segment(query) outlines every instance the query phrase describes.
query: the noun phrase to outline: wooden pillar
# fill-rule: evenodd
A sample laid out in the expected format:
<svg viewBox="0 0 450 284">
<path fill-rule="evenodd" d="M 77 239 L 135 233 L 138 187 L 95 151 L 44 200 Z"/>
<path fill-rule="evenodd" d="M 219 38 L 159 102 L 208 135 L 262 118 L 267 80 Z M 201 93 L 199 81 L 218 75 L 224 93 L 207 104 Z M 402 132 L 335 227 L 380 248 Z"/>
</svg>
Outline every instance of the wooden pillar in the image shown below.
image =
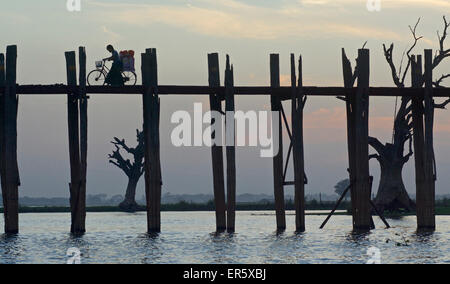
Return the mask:
<svg viewBox="0 0 450 284">
<path fill-rule="evenodd" d="M 350 182 L 353 184 L 355 179 L 355 160 L 354 156 L 355 152 L 355 143 L 354 139 L 355 135 L 355 111 L 354 107 L 355 103 L 355 96 L 350 89 L 354 87 L 354 77 L 352 68 L 350 62 L 345 53 L 345 49 L 342 49 L 343 76 L 344 80 L 344 86 L 346 89 L 346 97 L 345 95 L 346 103 L 347 129 L 348 153 L 349 167 L 348 169 Z M 355 200 L 353 186 L 350 189 L 351 196 L 351 200 Z M 356 205 L 353 201 L 351 205 L 352 213 L 356 211 Z M 353 218 L 353 225 L 355 221 Z"/>
<path fill-rule="evenodd" d="M 149 233 L 159 233 L 161 230 L 161 195 L 162 179 L 160 159 L 160 134 L 159 130 L 160 122 L 160 101 L 158 93 L 158 82 L 156 49 L 147 49 L 145 54 L 142 54 L 142 69 L 143 83 L 145 91 L 143 95 L 143 125 L 145 141 L 145 185 L 147 208 L 147 224 Z"/>
<path fill-rule="evenodd" d="M 305 198 L 304 194 L 305 188 L 305 177 L 304 156 L 303 133 L 303 110 L 306 102 L 306 98 L 302 91 L 303 84 L 302 75 L 302 57 L 300 56 L 298 64 L 299 64 L 298 69 L 298 84 L 296 77 L 295 58 L 294 54 L 291 54 L 291 75 L 292 97 L 292 128 L 294 171 L 295 200 L 296 222 L 296 232 L 305 232 Z"/>
<path fill-rule="evenodd" d="M 71 233 L 76 234 L 80 234 L 84 233 L 85 229 L 84 227 L 83 208 L 80 208 L 81 194 L 81 186 L 82 188 L 81 177 L 82 173 L 80 155 L 79 109 L 77 89 L 76 60 L 76 55 L 74 51 L 65 53 L 66 61 L 67 81 L 70 91 L 67 96 L 68 102 L 67 101 L 68 111 L 68 126 L 69 148 L 70 161 L 71 181 L 69 185 L 70 193 L 71 217 Z"/>
<path fill-rule="evenodd" d="M 276 212 L 277 231 L 281 232 L 285 230 L 286 228 L 285 210 L 283 176 L 283 148 L 282 125 L 281 115 L 282 105 L 280 97 L 273 92 L 271 93 L 271 110 L 278 113 L 278 133 L 272 133 L 273 139 L 278 139 L 279 147 L 279 152 L 274 156 L 273 161 L 274 189 L 275 208 Z M 270 54 L 270 65 L 271 87 L 276 88 L 280 87 L 279 54 Z M 277 123 L 274 119 L 272 122 L 273 123 Z"/>
<path fill-rule="evenodd" d="M 368 132 L 369 110 L 369 80 L 370 70 L 369 49 L 360 49 L 358 53 L 358 82 L 357 91 L 355 99 L 355 135 L 354 140 L 355 150 L 355 166 L 354 197 L 353 203 L 355 203 L 356 210 L 353 212 L 354 220 L 353 226 L 355 230 L 370 230 L 371 226 L 370 194 L 371 190 L 370 184 L 369 165 Z"/>
<path fill-rule="evenodd" d="M 344 49 L 342 52 L 343 64 L 344 84 L 347 89 L 346 99 L 347 109 L 347 130 L 348 142 L 349 170 L 350 180 L 352 185 L 351 189 L 352 207 L 353 229 L 365 231 L 370 230 L 372 221 L 370 207 L 370 195 L 371 189 L 369 171 L 368 128 L 369 108 L 369 77 L 370 73 L 369 50 L 365 49 L 360 49 L 358 53 L 358 67 L 356 73 L 358 80 L 358 87 L 355 95 L 352 91 L 355 79 L 350 62 L 345 54 Z"/>
<path fill-rule="evenodd" d="M 425 163 L 425 153 L 424 122 L 424 104 L 423 97 L 418 97 L 416 96 L 412 98 L 412 113 L 414 146 L 415 168 L 416 190 L 416 203 L 417 225 L 419 230 L 426 222 L 426 212 L 423 210 L 424 206 L 423 202 L 424 198 L 423 196 L 427 194 L 426 186 L 427 186 L 426 180 Z M 423 83 L 422 58 L 420 55 L 416 57 L 413 55 L 411 64 L 412 88 L 421 88 Z"/>
<path fill-rule="evenodd" d="M 2 98 L 3 104 L 3 110 L 2 145 L 2 189 L 4 206 L 5 228 L 5 233 L 10 234 L 16 234 L 19 230 L 19 219 L 18 188 L 20 182 L 17 159 L 17 123 L 18 101 L 18 97 L 16 93 L 16 76 L 17 54 L 17 46 L 8 46 L 6 56 L 6 69 L 4 85 L 5 85 L 5 93 Z"/>
<path fill-rule="evenodd" d="M 81 162 L 80 189 L 78 199 L 78 206 L 80 218 L 80 222 L 79 226 L 74 230 L 77 232 L 85 232 L 86 230 L 85 224 L 86 218 L 86 198 L 87 176 L 87 161 L 88 139 L 88 98 L 86 94 L 86 51 L 84 47 L 79 47 L 79 92 L 78 96 L 79 100 L 80 120 L 80 164 Z"/>
<path fill-rule="evenodd" d="M 216 215 L 216 226 L 217 232 L 222 232 L 226 230 L 226 216 L 225 193 L 224 179 L 223 156 L 223 151 L 222 146 L 213 145 L 211 149 L 212 153 L 213 182 L 214 188 L 214 195 Z M 210 87 L 220 87 L 219 60 L 217 53 L 213 53 L 208 55 L 208 62 L 209 84 Z M 212 93 L 209 97 L 211 111 L 222 112 L 221 101 L 217 93 Z M 211 118 L 211 124 L 215 124 L 215 119 Z M 213 142 L 216 135 L 213 131 L 212 136 Z"/>
<path fill-rule="evenodd" d="M 436 177 L 435 166 L 435 158 L 433 146 L 434 105 L 433 92 L 432 69 L 433 71 L 433 57 L 432 50 L 428 49 L 425 52 L 425 74 L 424 79 L 425 83 L 424 102 L 424 137 L 425 161 L 424 165 L 425 173 L 425 180 L 426 184 L 423 188 L 423 190 L 417 198 L 417 199 L 418 230 L 435 230 L 436 225 L 435 222 L 435 181 Z"/>
<path fill-rule="evenodd" d="M 6 152 L 4 150 L 4 132 L 5 110 L 4 106 L 5 102 L 5 91 L 2 93 L 0 93 L 0 175 L 2 194 L 2 198 L 4 207 L 6 208 L 6 202 L 7 204 L 6 195 L 6 191 L 4 190 L 5 186 L 5 175 L 4 170 L 5 156 Z M 0 53 L 0 88 L 5 88 L 5 57 L 3 53 Z M 6 214 L 5 216 L 5 222 L 6 220 Z"/>
<path fill-rule="evenodd" d="M 233 67 L 230 63 L 229 56 L 227 55 L 225 78 L 225 84 L 226 92 L 225 96 L 226 104 L 226 144 L 227 172 L 227 232 L 232 233 L 235 231 L 235 222 L 236 200 L 236 179 L 235 142 L 235 120 L 234 116 L 235 112 L 234 87 L 234 74 Z"/>
</svg>

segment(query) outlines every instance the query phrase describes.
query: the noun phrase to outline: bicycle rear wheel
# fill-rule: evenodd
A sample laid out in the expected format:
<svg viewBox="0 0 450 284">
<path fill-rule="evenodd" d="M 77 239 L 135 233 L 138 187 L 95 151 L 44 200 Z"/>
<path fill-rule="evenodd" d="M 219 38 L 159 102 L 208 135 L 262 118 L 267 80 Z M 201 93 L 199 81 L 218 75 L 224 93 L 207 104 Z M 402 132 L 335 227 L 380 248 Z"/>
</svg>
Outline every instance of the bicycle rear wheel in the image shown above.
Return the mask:
<svg viewBox="0 0 450 284">
<path fill-rule="evenodd" d="M 94 70 L 89 73 L 87 78 L 87 82 L 89 86 L 102 86 L 106 84 L 106 75 L 102 72 L 99 70 Z"/>
<path fill-rule="evenodd" d="M 126 71 L 122 73 L 124 74 L 123 75 L 124 83 L 126 85 L 132 86 L 136 85 L 137 81 L 137 77 L 135 73 L 135 72 L 130 71 Z"/>
</svg>

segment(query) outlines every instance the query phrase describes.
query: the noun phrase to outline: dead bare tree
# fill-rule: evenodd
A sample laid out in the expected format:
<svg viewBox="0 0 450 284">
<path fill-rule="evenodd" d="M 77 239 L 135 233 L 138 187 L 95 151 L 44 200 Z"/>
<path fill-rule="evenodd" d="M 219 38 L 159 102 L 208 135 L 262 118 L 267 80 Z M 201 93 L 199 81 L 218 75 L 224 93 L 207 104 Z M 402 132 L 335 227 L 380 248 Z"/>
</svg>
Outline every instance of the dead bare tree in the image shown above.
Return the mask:
<svg viewBox="0 0 450 284">
<path fill-rule="evenodd" d="M 375 202 L 378 208 L 382 210 L 396 210 L 400 209 L 413 210 L 415 206 L 414 202 L 409 197 L 403 182 L 402 173 L 403 168 L 413 154 L 412 146 L 413 132 L 411 98 L 407 97 L 402 97 L 398 111 L 396 102 L 396 110 L 393 130 L 392 141 L 383 145 L 376 137 L 369 137 L 369 145 L 377 152 L 369 157 L 374 158 L 378 160 L 381 170 L 380 182 Z M 412 63 L 412 53 L 417 44 L 423 37 L 417 35 L 417 28 L 420 22 L 420 17 L 414 27 L 410 26 L 409 27 L 413 37 L 413 43 L 409 49 L 403 53 L 402 59 L 398 71 L 393 60 L 394 46 L 393 42 L 388 49 L 384 44 L 383 46 L 385 58 L 391 70 L 394 83 L 398 88 L 405 88 L 405 80 Z M 446 57 L 450 57 L 450 49 L 445 50 L 444 45 L 447 35 L 448 29 L 450 25 L 444 16 L 444 27 L 442 36 L 438 33 L 439 44 L 440 48 L 435 55 L 433 62 L 433 70 L 440 65 Z M 434 82 L 434 87 L 442 87 L 441 85 L 445 79 L 450 78 L 450 73 L 438 79 Z M 440 104 L 434 104 L 435 108 L 445 109 L 446 105 L 450 103 L 450 99 Z M 405 156 L 405 145 L 408 141 L 408 151 Z M 405 60 L 407 60 L 405 68 L 402 68 Z M 421 85 L 425 82 L 422 78 Z"/>
<path fill-rule="evenodd" d="M 111 143 L 115 146 L 115 150 L 113 150 L 113 153 L 109 155 L 109 162 L 119 168 L 127 175 L 128 179 L 128 183 L 126 191 L 125 199 L 119 206 L 122 210 L 130 212 L 134 212 L 137 208 L 137 204 L 135 200 L 136 188 L 140 178 L 144 172 L 144 134 L 138 130 L 136 130 L 137 134 L 137 140 L 138 144 L 135 148 L 131 148 L 127 146 L 124 139 L 121 140 L 116 137 L 114 139 Z M 120 150 L 125 150 L 129 154 L 133 156 L 134 161 L 132 162 L 128 159 L 123 158 L 122 153 L 121 155 Z"/>
</svg>

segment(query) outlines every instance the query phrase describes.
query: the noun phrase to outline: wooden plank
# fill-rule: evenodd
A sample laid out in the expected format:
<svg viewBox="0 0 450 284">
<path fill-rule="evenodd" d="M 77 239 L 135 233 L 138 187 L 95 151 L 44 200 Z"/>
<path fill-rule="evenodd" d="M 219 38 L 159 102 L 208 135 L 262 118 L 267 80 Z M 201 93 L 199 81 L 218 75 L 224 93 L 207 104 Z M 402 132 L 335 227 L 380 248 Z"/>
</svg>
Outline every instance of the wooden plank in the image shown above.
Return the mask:
<svg viewBox="0 0 450 284">
<path fill-rule="evenodd" d="M 3 142 L 4 150 L 3 168 L 4 174 L 4 188 L 2 188 L 3 196 L 4 199 L 5 233 L 10 234 L 15 234 L 19 232 L 18 195 L 18 188 L 20 182 L 17 159 L 17 122 L 18 100 L 16 93 L 16 77 L 17 55 L 17 46 L 7 46 L 6 63 L 5 86 L 4 111 L 4 144 Z"/>
<path fill-rule="evenodd" d="M 368 135 L 369 101 L 369 94 L 368 96 L 370 70 L 369 53 L 369 49 L 360 49 L 358 52 L 358 92 L 355 98 L 355 135 L 354 140 L 355 150 L 355 178 L 352 190 L 354 199 L 351 202 L 355 204 L 356 210 L 352 212 L 354 220 L 354 230 L 360 230 L 365 231 L 371 229 L 370 194 L 371 190 L 370 186 L 369 163 Z"/>
<path fill-rule="evenodd" d="M 292 123 L 291 121 L 292 129 L 294 170 L 295 200 L 296 222 L 296 232 L 305 232 L 305 177 L 304 156 L 303 133 L 303 111 L 306 100 L 302 88 L 303 84 L 302 67 L 302 57 L 300 56 L 298 64 L 298 83 L 296 77 L 295 58 L 294 54 L 291 54 L 291 78 L 292 94 L 291 111 Z"/>
<path fill-rule="evenodd" d="M 5 138 L 4 132 L 5 110 L 4 106 L 5 104 L 5 94 L 4 96 L 5 88 L 5 57 L 3 53 L 0 53 L 0 89 L 4 90 L 0 92 L 0 172 L 1 188 L 4 189 L 5 187 L 5 176 L 4 167 L 6 155 L 4 143 L 4 136 Z M 6 208 L 7 205 L 6 192 L 5 190 L 2 190 L 2 194 L 3 206 Z"/>
<path fill-rule="evenodd" d="M 143 81 L 146 91 L 143 95 L 143 112 L 144 124 L 145 150 L 145 182 L 147 206 L 147 224 L 149 233 L 159 233 L 161 230 L 161 199 L 162 179 L 160 159 L 160 134 L 159 130 L 160 122 L 160 103 L 158 89 L 158 79 L 157 58 L 156 49 L 147 49 L 145 54 L 142 54 L 142 71 Z"/>
<path fill-rule="evenodd" d="M 282 126 L 281 114 L 282 106 L 280 97 L 275 94 L 271 94 L 271 110 L 278 113 L 278 126 L 279 128 L 277 133 L 272 133 L 273 139 L 278 139 L 279 147 L 279 151 L 273 159 L 274 191 L 275 206 L 277 227 L 278 232 L 284 231 L 286 227 L 285 208 L 283 178 L 283 149 Z M 278 54 L 270 54 L 270 65 L 271 87 L 280 87 L 279 55 Z M 272 125 L 275 125 L 276 120 L 272 120 Z"/>
<path fill-rule="evenodd" d="M 76 93 L 68 92 L 67 97 L 68 123 L 69 153 L 70 161 L 71 181 L 69 185 L 70 189 L 71 221 L 71 234 L 83 234 L 82 221 L 82 215 L 80 211 L 79 205 L 81 186 L 81 172 L 80 151 L 79 118 L 79 111 L 78 98 Z M 66 62 L 67 82 L 68 86 L 73 87 L 77 85 L 76 64 L 76 55 L 74 51 L 65 53 Z"/>
<path fill-rule="evenodd" d="M 212 93 L 217 93 L 221 99 L 224 99 L 225 93 L 225 87 L 193 86 L 162 85 L 158 86 L 159 95 L 209 95 Z M 266 86 L 235 86 L 235 95 L 257 96 L 274 94 L 279 96 L 283 100 L 291 100 L 291 87 L 283 87 L 273 88 Z M 71 89 L 66 85 L 60 84 L 58 85 L 20 85 L 17 89 L 17 94 L 24 95 L 52 95 L 65 94 L 76 91 L 77 87 Z M 397 97 L 408 96 L 412 97 L 416 96 L 423 97 L 423 89 L 419 88 L 374 87 L 369 88 L 369 96 L 380 97 Z M 130 95 L 137 94 L 141 95 L 145 91 L 142 85 L 130 86 L 116 87 L 108 86 L 87 86 L 86 90 L 88 94 L 112 94 Z M 303 86 L 303 90 L 306 95 L 323 97 L 328 96 L 344 96 L 348 94 L 356 94 L 358 88 L 330 87 Z M 433 88 L 433 96 L 447 98 L 450 96 L 450 88 Z M 0 94 L 5 91 L 0 86 Z"/>
<path fill-rule="evenodd" d="M 425 162 L 424 164 L 426 185 L 423 192 L 420 196 L 419 204 L 421 205 L 420 212 L 420 222 L 418 225 L 418 230 L 429 230 L 433 231 L 436 227 L 435 218 L 435 159 L 433 144 L 434 109 L 433 90 L 433 62 L 433 55 L 432 50 L 428 49 L 425 52 L 425 74 L 424 113 L 424 125 L 425 123 L 424 133 L 425 137 L 424 141 L 425 157 Z"/>
<path fill-rule="evenodd" d="M 151 117 L 150 115 L 151 103 L 149 98 L 152 94 L 150 83 L 150 56 L 145 53 L 141 53 L 141 66 L 142 80 L 144 88 L 148 88 L 142 93 L 143 109 L 143 121 L 144 143 L 144 168 L 145 190 L 147 213 L 147 231 L 150 232 L 151 223 L 151 195 L 150 191 L 151 185 L 151 166 L 149 162 L 150 160 L 151 150 L 149 146 L 150 142 L 150 129 Z"/>
<path fill-rule="evenodd" d="M 224 179 L 223 156 L 223 151 L 222 146 L 213 145 L 211 148 L 212 156 L 213 180 L 216 215 L 216 226 L 217 232 L 222 232 L 226 230 L 226 213 L 225 196 Z M 209 87 L 220 87 L 219 60 L 217 53 L 213 53 L 208 55 L 208 61 Z M 216 93 L 210 93 L 209 99 L 210 101 L 210 107 L 211 111 L 222 112 L 221 100 Z M 217 133 L 212 133 L 212 139 L 214 139 Z M 211 124 L 215 123 L 214 117 L 211 120 Z"/>
<path fill-rule="evenodd" d="M 235 131 L 235 120 L 234 115 L 235 111 L 234 86 L 234 74 L 233 65 L 230 66 L 230 60 L 227 54 L 225 77 L 226 97 L 225 95 L 226 103 L 226 134 L 227 140 L 226 152 L 227 164 L 227 233 L 235 233 L 235 222 L 236 200 L 236 174 Z"/>
<path fill-rule="evenodd" d="M 426 219 L 426 212 L 422 209 L 426 206 L 423 203 L 424 199 L 423 194 L 427 195 L 426 185 L 425 158 L 425 153 L 424 122 L 423 123 L 424 116 L 424 100 L 420 97 L 413 97 L 411 105 L 412 105 L 413 138 L 414 146 L 415 170 L 416 190 L 416 211 L 418 228 L 422 227 Z M 422 74 L 423 74 L 422 67 L 422 58 L 419 54 L 417 57 L 413 56 L 411 66 L 412 86 L 417 88 L 421 87 L 423 83 Z"/>
<path fill-rule="evenodd" d="M 79 209 L 78 213 L 80 222 L 75 229 L 75 231 L 83 233 L 87 230 L 85 225 L 86 219 L 86 198 L 87 176 L 87 162 L 88 140 L 88 98 L 86 94 L 86 51 L 84 47 L 79 47 L 79 90 L 78 97 L 79 101 L 80 119 L 80 162 L 81 164 L 80 189 L 78 197 L 78 203 L 77 208 Z"/>
<path fill-rule="evenodd" d="M 347 138 L 349 167 L 348 170 L 349 174 L 350 184 L 354 183 L 355 177 L 355 115 L 355 94 L 349 91 L 353 88 L 354 84 L 353 76 L 354 76 L 351 64 L 345 53 L 345 49 L 342 49 L 342 57 L 343 71 L 344 85 L 347 91 L 345 96 L 346 100 L 346 107 L 347 129 Z M 352 212 L 356 212 L 356 203 L 352 202 L 351 206 L 352 208 Z M 355 200 L 354 191 L 350 186 L 351 194 L 351 200 Z M 354 216 L 352 213 L 352 223 L 355 224 Z"/>
</svg>

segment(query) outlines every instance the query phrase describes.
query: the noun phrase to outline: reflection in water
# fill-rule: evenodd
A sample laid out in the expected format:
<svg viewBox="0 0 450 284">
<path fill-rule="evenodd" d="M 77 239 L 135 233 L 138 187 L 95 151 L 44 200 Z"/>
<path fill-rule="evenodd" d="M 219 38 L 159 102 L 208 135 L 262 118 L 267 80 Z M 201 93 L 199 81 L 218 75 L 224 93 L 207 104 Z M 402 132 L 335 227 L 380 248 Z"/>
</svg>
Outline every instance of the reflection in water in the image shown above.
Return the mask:
<svg viewBox="0 0 450 284">
<path fill-rule="evenodd" d="M 14 235 L 4 234 L 0 236 L 0 251 L 1 259 L 0 263 L 5 263 L 9 264 L 16 263 L 19 258 L 23 255 L 25 255 L 24 250 L 25 252 L 25 250 L 22 244 L 23 244 L 19 235 Z"/>
<path fill-rule="evenodd" d="M 211 259 L 207 263 L 236 263 L 230 255 L 235 255 L 236 248 L 235 244 L 235 240 L 237 237 L 237 233 L 229 233 L 225 232 L 221 233 L 214 232 L 209 234 L 210 238 L 209 239 L 209 245 L 207 251 L 208 256 L 207 257 Z"/>
<path fill-rule="evenodd" d="M 160 248 L 163 241 L 161 238 L 159 233 L 146 233 L 139 236 L 136 241 L 136 245 L 142 249 L 140 260 L 141 258 L 141 263 L 145 264 L 156 263 L 160 262 L 161 255 Z"/>
<path fill-rule="evenodd" d="M 351 226 L 351 216 L 335 216 L 324 230 L 318 230 L 324 217 L 318 216 L 307 216 L 307 227 L 305 233 L 295 233 L 295 218 L 292 214 L 287 216 L 288 229 L 283 233 L 276 233 L 275 228 L 275 215 L 251 212 L 238 212 L 236 220 L 236 233 L 210 233 L 215 227 L 214 212 L 164 212 L 162 216 L 163 232 L 159 234 L 146 234 L 146 214 L 106 213 L 89 213 L 87 217 L 87 233 L 79 238 L 69 234 L 70 214 L 22 214 L 21 219 L 21 234 L 14 236 L 0 235 L 0 263 L 67 263 L 67 249 L 74 248 L 81 250 L 81 263 L 366 263 L 369 257 L 367 252 L 370 248 L 379 250 L 382 263 L 449 263 L 450 249 L 450 217 L 438 216 L 437 221 L 438 227 L 436 233 L 416 233 L 416 217 L 407 217 L 400 219 L 389 219 L 393 228 L 386 230 L 380 220 L 376 221 L 377 229 L 367 233 L 350 232 Z"/>
<path fill-rule="evenodd" d="M 347 234 L 347 240 L 354 243 L 359 244 L 367 240 L 371 233 L 370 231 L 360 231 L 354 230 Z"/>
</svg>

